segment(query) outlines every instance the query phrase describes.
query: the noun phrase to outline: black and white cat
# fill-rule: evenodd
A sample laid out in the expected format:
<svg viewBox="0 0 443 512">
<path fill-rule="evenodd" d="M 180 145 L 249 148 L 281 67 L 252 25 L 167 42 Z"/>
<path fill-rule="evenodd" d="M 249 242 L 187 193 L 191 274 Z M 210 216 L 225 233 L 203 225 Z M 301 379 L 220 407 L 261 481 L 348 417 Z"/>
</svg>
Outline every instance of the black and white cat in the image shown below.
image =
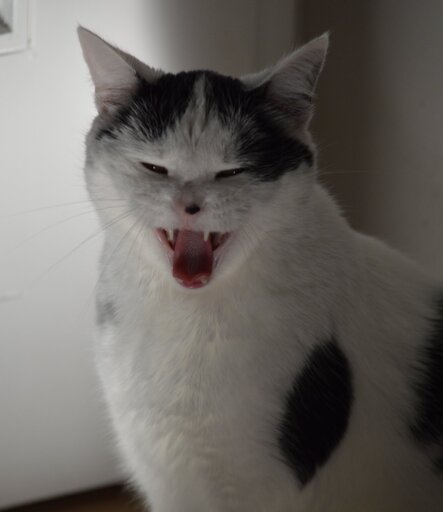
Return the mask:
<svg viewBox="0 0 443 512">
<path fill-rule="evenodd" d="M 314 88 L 325 58 L 329 37 L 321 36 L 262 73 L 237 79 L 206 71 L 169 74 L 152 69 L 81 27 L 78 34 L 95 85 L 98 114 L 87 138 L 86 181 L 105 232 L 97 301 L 98 319 L 97 365 L 121 453 L 130 478 L 155 512 L 442 512 L 443 502 L 443 287 L 398 253 L 374 239 L 351 230 L 333 200 L 316 180 L 315 151 L 308 132 Z"/>
</svg>

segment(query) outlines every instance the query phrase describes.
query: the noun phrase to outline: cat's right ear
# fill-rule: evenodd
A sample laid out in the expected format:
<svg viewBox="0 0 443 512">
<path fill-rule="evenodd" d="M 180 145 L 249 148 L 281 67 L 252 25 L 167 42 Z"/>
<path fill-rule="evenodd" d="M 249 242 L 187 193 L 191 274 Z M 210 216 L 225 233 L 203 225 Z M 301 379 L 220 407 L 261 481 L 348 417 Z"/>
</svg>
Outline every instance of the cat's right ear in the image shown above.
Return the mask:
<svg viewBox="0 0 443 512">
<path fill-rule="evenodd" d="M 329 33 L 324 34 L 312 40 L 283 59 L 274 66 L 256 74 L 246 76 L 242 78 L 245 85 L 251 89 L 262 87 L 266 90 L 267 98 L 281 118 L 289 124 L 296 127 L 305 127 L 309 123 L 312 113 L 312 105 L 316 85 L 324 63 L 329 43 Z"/>
<path fill-rule="evenodd" d="M 114 47 L 89 30 L 79 26 L 78 35 L 85 60 L 89 68 L 92 79 L 95 86 L 95 102 L 99 113 L 111 112 L 117 107 L 125 103 L 136 88 L 141 77 L 147 81 L 154 82 L 162 73 L 149 67 L 121 50 Z"/>
</svg>

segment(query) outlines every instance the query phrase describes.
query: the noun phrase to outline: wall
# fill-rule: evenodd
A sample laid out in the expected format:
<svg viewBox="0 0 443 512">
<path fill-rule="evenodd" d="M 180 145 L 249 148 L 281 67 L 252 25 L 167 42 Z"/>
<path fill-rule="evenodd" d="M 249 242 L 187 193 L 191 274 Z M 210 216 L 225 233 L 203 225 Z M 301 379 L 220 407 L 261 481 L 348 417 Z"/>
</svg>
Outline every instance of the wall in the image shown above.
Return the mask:
<svg viewBox="0 0 443 512">
<path fill-rule="evenodd" d="M 93 296 L 97 276 L 95 267 L 101 239 L 92 209 L 86 201 L 82 177 L 83 137 L 94 114 L 91 87 L 75 33 L 77 22 L 85 25 L 151 64 L 169 70 L 210 67 L 229 73 L 243 73 L 270 62 L 291 48 L 294 37 L 294 2 L 282 0 L 278 11 L 263 0 L 148 0 L 39 0 L 31 2 L 31 49 L 25 52 L 0 57 L 0 345 L 0 402 L 1 418 L 0 441 L 0 508 L 36 499 L 104 484 L 120 478 L 114 459 L 104 411 L 94 374 L 92 358 Z"/>
<path fill-rule="evenodd" d="M 319 87 L 317 113 L 313 126 L 319 145 L 323 179 L 333 190 L 351 221 L 358 228 L 380 237 L 408 254 L 437 275 L 443 276 L 443 231 L 440 226 L 443 215 L 443 145 L 441 141 L 443 130 L 443 68 L 439 62 L 443 43 L 441 21 L 443 17 L 443 3 L 438 0 L 419 2 L 395 0 L 353 1 L 302 0 L 300 4 L 299 31 L 305 40 L 326 30 L 331 29 L 331 48 L 327 65 Z"/>
</svg>

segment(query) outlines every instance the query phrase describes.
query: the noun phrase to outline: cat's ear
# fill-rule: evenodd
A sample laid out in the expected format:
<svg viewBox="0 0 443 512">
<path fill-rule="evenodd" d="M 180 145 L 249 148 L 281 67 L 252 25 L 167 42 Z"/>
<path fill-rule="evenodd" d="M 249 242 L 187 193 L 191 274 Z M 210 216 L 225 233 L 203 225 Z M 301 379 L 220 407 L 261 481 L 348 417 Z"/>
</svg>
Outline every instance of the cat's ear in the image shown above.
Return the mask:
<svg viewBox="0 0 443 512">
<path fill-rule="evenodd" d="M 153 69 L 119 49 L 114 47 L 89 30 L 79 26 L 78 34 L 84 57 L 89 69 L 95 88 L 95 102 L 99 112 L 109 112 L 125 102 L 129 96 L 133 93 L 137 86 L 141 77 L 149 82 L 153 82 L 161 76 L 162 72 Z"/>
<path fill-rule="evenodd" d="M 247 76 L 242 79 L 248 88 L 265 87 L 267 98 L 287 122 L 295 123 L 299 126 L 308 125 L 312 112 L 312 104 L 316 85 L 324 63 L 329 43 L 329 34 L 325 33 L 284 58 L 274 66 L 256 74 Z"/>
</svg>

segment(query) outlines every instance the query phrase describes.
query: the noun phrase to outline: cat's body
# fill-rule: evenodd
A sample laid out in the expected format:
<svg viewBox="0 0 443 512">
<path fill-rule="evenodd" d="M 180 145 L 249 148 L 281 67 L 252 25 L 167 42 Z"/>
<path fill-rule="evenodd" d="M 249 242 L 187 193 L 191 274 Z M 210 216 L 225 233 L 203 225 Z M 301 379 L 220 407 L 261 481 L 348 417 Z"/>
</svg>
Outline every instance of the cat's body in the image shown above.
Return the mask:
<svg viewBox="0 0 443 512">
<path fill-rule="evenodd" d="M 98 368 L 123 460 L 133 482 L 157 512 L 440 512 L 443 506 L 443 401 L 442 397 L 443 289 L 398 253 L 352 230 L 312 172 L 311 140 L 303 128 L 297 135 L 297 172 L 283 171 L 271 177 L 256 162 L 241 176 L 231 175 L 222 188 L 206 176 L 207 169 L 233 169 L 240 160 L 228 142 L 228 129 L 212 120 L 217 87 L 226 83 L 215 75 L 200 73 L 180 82 L 190 92 L 180 115 L 161 131 L 161 148 L 151 132 L 135 128 L 134 116 L 144 116 L 154 107 L 124 110 L 133 91 L 114 101 L 124 81 L 131 85 L 129 74 L 112 93 L 112 108 L 121 101 L 117 114 L 103 109 L 88 138 L 87 182 L 106 231 L 98 295 L 99 338 L 97 342 Z M 214 267 L 208 270 L 204 237 L 185 239 L 191 229 L 232 233 Z M 147 227 L 185 230 L 177 235 L 171 265 L 162 256 L 162 244 Z M 83 43 L 89 66 L 92 52 L 115 58 L 96 36 L 84 32 Z M 319 39 L 304 54 L 320 69 L 326 45 Z M 144 151 L 155 173 L 146 178 L 127 161 L 139 159 Z M 197 215 L 175 211 L 182 202 L 202 207 Z M 252 153 L 262 165 L 265 158 L 256 147 Z M 233 88 L 223 99 L 235 105 Z M 167 166 L 170 177 L 153 175 Z M 173 172 L 179 168 L 187 173 L 186 181 Z M 300 125 L 307 124 L 299 103 Z M 322 46 L 322 59 L 311 57 Z M 298 71 L 310 72 L 305 61 Z M 268 71 L 258 81 L 270 79 Z M 258 129 L 251 120 L 250 133 Z M 134 207 L 144 212 L 137 218 Z"/>
</svg>

